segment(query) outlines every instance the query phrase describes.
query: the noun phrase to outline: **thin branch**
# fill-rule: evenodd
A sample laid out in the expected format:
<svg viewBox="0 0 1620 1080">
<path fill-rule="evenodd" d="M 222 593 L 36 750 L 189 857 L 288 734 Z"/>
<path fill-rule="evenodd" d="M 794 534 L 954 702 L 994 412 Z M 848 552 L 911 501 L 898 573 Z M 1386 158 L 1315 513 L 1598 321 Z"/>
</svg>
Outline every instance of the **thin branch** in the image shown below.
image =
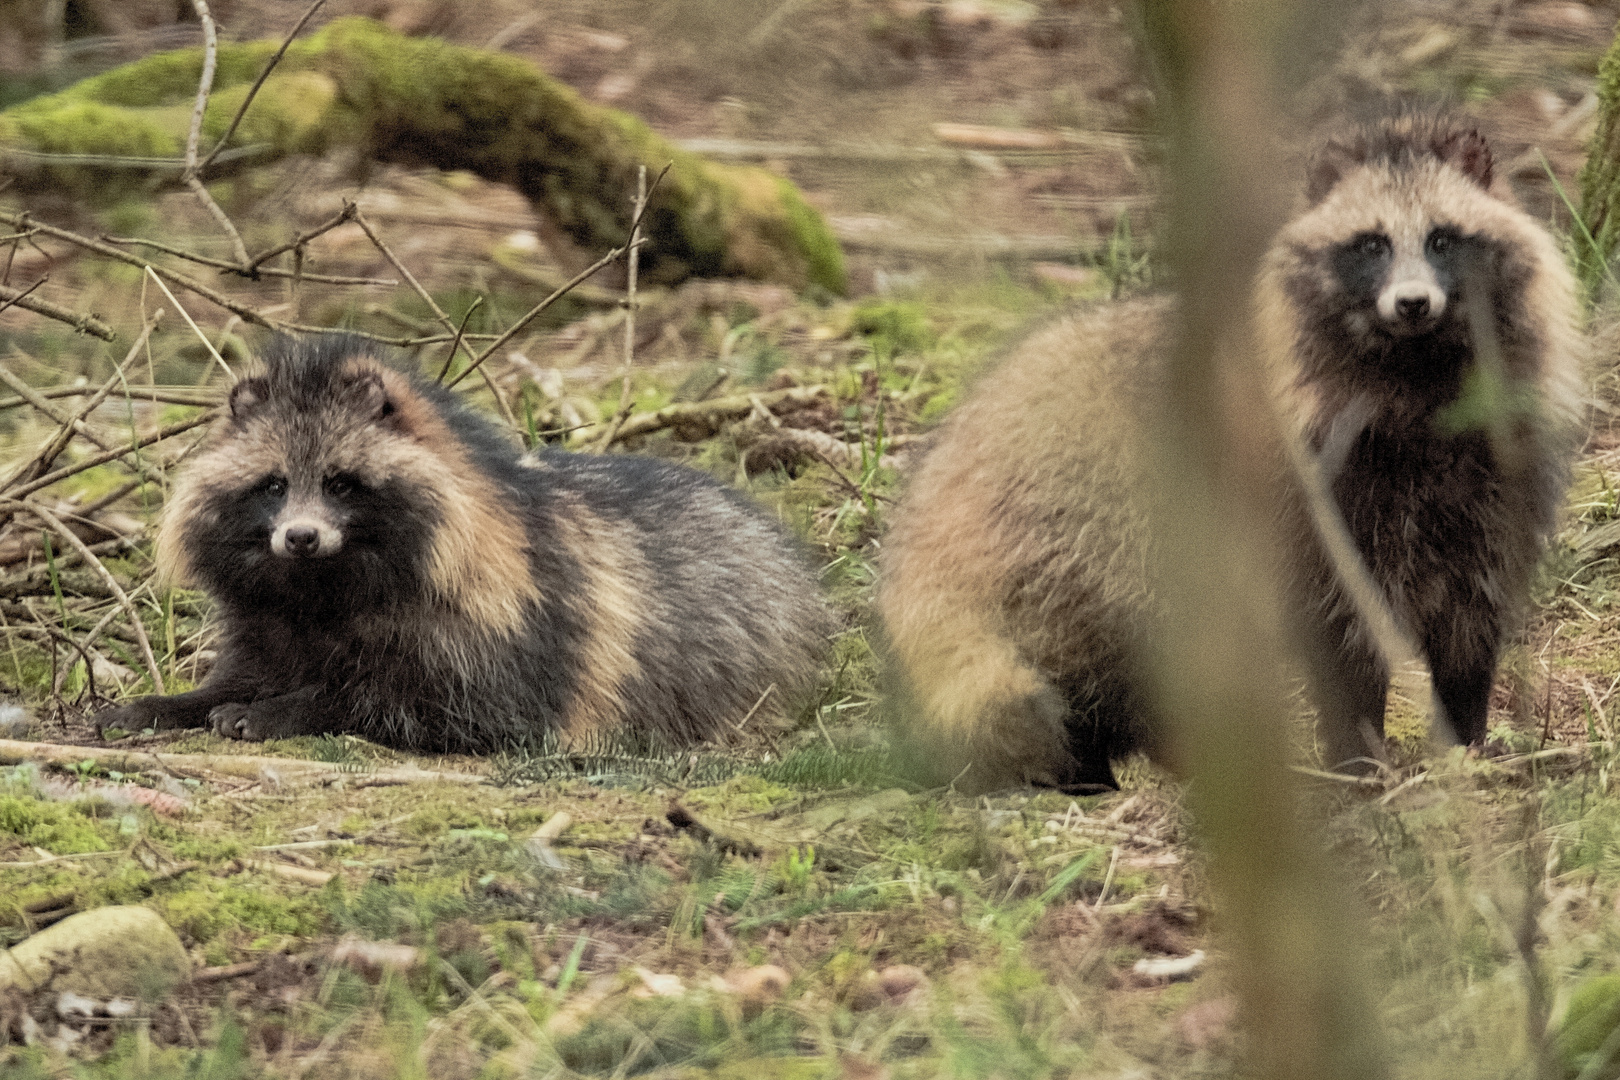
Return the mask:
<svg viewBox="0 0 1620 1080">
<path fill-rule="evenodd" d="M 187 186 L 207 210 L 226 234 L 242 266 L 247 264 L 249 257 L 240 234 L 224 210 L 214 199 L 200 179 L 192 175 L 186 179 Z"/>
<path fill-rule="evenodd" d="M 474 359 L 472 348 L 463 341 L 462 331 L 455 328 L 449 317 L 410 271 L 385 243 L 372 227 L 356 204 L 348 203 L 353 209 L 354 220 L 383 255 L 394 267 L 429 308 L 438 322 L 448 330 L 454 331 L 456 345 L 452 347 L 451 360 L 457 347 L 465 348 L 470 362 Z M 480 369 L 480 374 L 504 417 L 513 428 L 518 427 L 515 416 L 505 398 L 488 374 Z M 473 370 L 475 363 L 466 370 Z"/>
<path fill-rule="evenodd" d="M 271 57 L 251 88 L 224 133 L 207 156 L 190 171 L 201 172 L 211 164 L 229 142 L 256 96 L 271 73 L 281 60 L 292 42 L 303 29 L 316 12 L 324 5 L 325 0 L 315 0 L 288 34 L 275 54 Z"/>
<path fill-rule="evenodd" d="M 142 385 L 139 389 L 140 400 L 188 406 L 211 407 L 222 403 L 222 396 L 219 392 L 190 387 L 160 389 Z M 37 396 L 48 400 L 91 395 L 97 392 L 97 388 L 87 385 L 67 387 L 55 387 L 33 391 Z M 0 399 L 0 411 L 34 404 L 29 398 L 19 396 Z"/>
<path fill-rule="evenodd" d="M 343 208 L 337 215 L 308 232 L 299 235 L 290 241 L 266 251 L 254 257 L 245 265 L 244 270 L 250 273 L 256 270 L 270 259 L 305 245 L 312 240 L 352 220 L 355 214 L 355 206 L 346 200 Z"/>
<path fill-rule="evenodd" d="M 217 35 L 216 28 L 205 0 L 191 0 L 203 29 L 204 39 L 204 61 L 189 130 L 185 156 L 186 166 L 181 178 L 184 182 L 229 238 L 240 264 L 245 266 L 249 258 L 240 234 L 223 209 L 218 204 L 198 177 L 198 151 L 202 124 L 211 92 L 217 65 Z"/>
<path fill-rule="evenodd" d="M 452 388 L 483 364 L 490 356 L 569 291 L 624 254 L 632 245 L 628 244 L 613 249 L 558 288 L 523 316 L 474 359 L 471 365 L 447 385 Z"/>
<path fill-rule="evenodd" d="M 15 214 L 0 212 L 0 220 L 18 229 L 32 229 L 68 242 L 111 259 L 152 271 L 168 281 L 200 296 L 250 323 L 272 329 L 283 328 L 283 325 L 256 310 L 169 268 L 160 266 L 111 246 L 59 227 L 33 222 L 27 212 Z M 93 327 L 87 327 L 85 331 L 102 337 Z"/>
<path fill-rule="evenodd" d="M 0 365 L 0 378 L 19 392 L 22 398 L 59 425 L 59 431 L 30 460 L 0 485 L 0 491 L 31 480 L 45 472 L 67 447 L 74 434 L 80 434 L 104 451 L 111 449 L 106 442 L 83 422 L 124 379 L 124 370 L 137 356 L 160 319 L 161 311 L 149 318 L 141 334 L 112 375 L 80 408 L 75 416 L 58 411 L 50 402 L 4 367 Z M 150 478 L 145 470 L 137 466 L 136 471 L 141 480 Z M 11 515 L 5 513 L 4 519 L 9 520 Z"/>
<path fill-rule="evenodd" d="M 191 0 L 201 23 L 204 37 L 204 61 L 190 125 L 185 153 L 186 167 L 185 175 L 189 178 L 197 172 L 197 159 L 202 123 L 212 86 L 217 62 L 217 36 L 215 26 L 205 0 Z"/>
<path fill-rule="evenodd" d="M 779 404 L 807 405 L 829 395 L 827 386 L 819 384 L 805 387 L 794 387 L 762 394 L 740 395 L 692 403 L 677 403 L 652 412 L 637 413 L 627 418 L 616 434 L 617 441 L 686 423 L 700 422 L 717 426 L 721 421 L 740 419 L 751 414 L 758 403 L 767 406 Z M 589 433 L 581 441 L 598 442 L 602 436 L 589 429 L 607 430 L 604 424 L 593 424 L 584 429 Z"/>
<path fill-rule="evenodd" d="M 125 611 L 136 635 L 141 652 L 157 693 L 166 693 L 164 683 L 143 624 L 133 603 L 112 574 L 80 538 L 51 512 L 38 504 L 19 500 L 12 500 L 18 509 L 26 511 L 42 521 L 71 545 L 106 584 Z"/>
<path fill-rule="evenodd" d="M 11 306 L 16 306 L 71 325 L 77 330 L 106 341 L 113 341 L 116 335 L 112 328 L 95 315 L 78 313 L 29 295 L 49 278 L 42 278 L 25 290 L 17 290 L 0 284 L 0 311 Z"/>
<path fill-rule="evenodd" d="M 649 197 L 645 164 L 638 168 L 638 181 L 630 240 L 630 251 L 627 266 L 627 279 L 624 360 L 620 402 L 607 430 L 595 448 L 596 452 L 605 452 L 613 443 L 631 409 L 631 383 L 635 336 L 636 292 L 639 257 L 640 224 Z M 668 170 L 668 164 L 659 176 L 659 181 Z"/>
<path fill-rule="evenodd" d="M 443 366 L 436 380 L 441 385 L 447 376 L 462 341 L 466 326 L 473 313 L 483 304 L 484 300 L 483 296 L 478 296 L 469 307 L 457 329 L 456 336 L 447 355 Z"/>
<path fill-rule="evenodd" d="M 217 416 L 217 410 L 211 409 L 186 420 L 169 425 L 147 436 L 135 439 L 129 443 L 88 457 L 80 461 L 26 483 L 9 494 L 19 500 L 36 491 L 54 484 L 89 469 L 138 451 L 153 444 L 211 422 Z"/>
<path fill-rule="evenodd" d="M 295 272 L 276 267 L 258 266 L 252 272 L 244 271 L 241 265 L 214 258 L 145 238 L 103 235 L 99 239 L 104 242 L 125 245 L 142 245 L 190 261 L 247 277 L 266 276 L 281 278 L 294 278 Z M 401 283 L 395 279 L 387 279 L 317 274 L 305 272 L 295 275 L 306 281 L 326 284 L 349 285 L 373 285 L 394 287 Z"/>
</svg>

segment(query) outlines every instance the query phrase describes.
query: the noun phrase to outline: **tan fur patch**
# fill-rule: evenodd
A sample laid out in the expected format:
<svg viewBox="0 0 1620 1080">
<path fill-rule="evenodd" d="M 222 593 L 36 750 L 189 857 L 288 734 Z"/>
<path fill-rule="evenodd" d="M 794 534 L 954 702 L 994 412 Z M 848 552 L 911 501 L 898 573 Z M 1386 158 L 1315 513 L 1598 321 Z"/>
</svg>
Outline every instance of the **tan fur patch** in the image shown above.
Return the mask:
<svg viewBox="0 0 1620 1080">
<path fill-rule="evenodd" d="M 652 573 L 636 542 L 636 531 L 629 523 L 612 520 L 593 513 L 576 498 L 569 498 L 556 517 L 561 545 L 579 564 L 582 575 L 578 615 L 585 629 L 578 661 L 574 696 L 560 721 L 559 732 L 565 745 L 578 746 L 616 728 L 625 720 L 622 689 L 642 671 L 634 651 L 638 635 L 656 617 L 658 601 Z"/>
</svg>

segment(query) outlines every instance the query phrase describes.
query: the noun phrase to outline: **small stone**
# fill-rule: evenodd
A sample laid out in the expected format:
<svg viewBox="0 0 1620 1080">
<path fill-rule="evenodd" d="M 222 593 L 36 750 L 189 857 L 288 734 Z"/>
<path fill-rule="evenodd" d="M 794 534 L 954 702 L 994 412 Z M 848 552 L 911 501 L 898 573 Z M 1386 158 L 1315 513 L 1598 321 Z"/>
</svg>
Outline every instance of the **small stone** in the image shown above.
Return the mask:
<svg viewBox="0 0 1620 1080">
<path fill-rule="evenodd" d="M 767 964 L 753 967 L 734 973 L 725 979 L 725 988 L 748 1002 L 762 1004 L 780 998 L 791 982 L 791 976 L 787 971 L 776 965 Z"/>
<path fill-rule="evenodd" d="M 31 993 L 71 994 L 97 1003 L 120 997 L 156 1002 L 191 974 L 190 960 L 177 935 L 153 910 L 137 906 L 110 906 L 72 915 L 33 935 L 0 954 L 0 990 L 12 987 Z"/>
</svg>

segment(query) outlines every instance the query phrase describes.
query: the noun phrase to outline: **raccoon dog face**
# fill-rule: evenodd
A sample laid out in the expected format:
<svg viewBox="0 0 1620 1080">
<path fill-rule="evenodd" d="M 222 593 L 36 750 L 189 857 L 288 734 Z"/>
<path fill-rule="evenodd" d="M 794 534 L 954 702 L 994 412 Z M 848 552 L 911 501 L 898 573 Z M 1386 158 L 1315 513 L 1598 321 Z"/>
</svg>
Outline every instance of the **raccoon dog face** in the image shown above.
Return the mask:
<svg viewBox="0 0 1620 1080">
<path fill-rule="evenodd" d="M 1313 206 L 1291 223 L 1280 237 L 1281 267 L 1293 308 L 1310 314 L 1303 331 L 1323 344 L 1319 352 L 1367 365 L 1366 372 L 1408 383 L 1449 382 L 1470 359 L 1476 332 L 1503 332 L 1516 321 L 1533 260 L 1526 260 L 1526 223 L 1505 192 L 1494 189 L 1490 147 L 1478 133 L 1415 118 L 1344 142 L 1329 143 L 1312 163 L 1308 196 Z M 1470 326 L 1470 312 L 1494 314 L 1499 326 Z"/>
<path fill-rule="evenodd" d="M 325 372 L 278 368 L 238 383 L 230 395 L 228 411 L 207 451 L 193 464 L 170 512 L 184 526 L 164 532 L 171 540 L 170 558 L 223 600 L 288 611 L 358 610 L 418 595 L 439 514 L 444 471 L 419 427 L 437 419 L 405 377 L 362 354 Z"/>
</svg>

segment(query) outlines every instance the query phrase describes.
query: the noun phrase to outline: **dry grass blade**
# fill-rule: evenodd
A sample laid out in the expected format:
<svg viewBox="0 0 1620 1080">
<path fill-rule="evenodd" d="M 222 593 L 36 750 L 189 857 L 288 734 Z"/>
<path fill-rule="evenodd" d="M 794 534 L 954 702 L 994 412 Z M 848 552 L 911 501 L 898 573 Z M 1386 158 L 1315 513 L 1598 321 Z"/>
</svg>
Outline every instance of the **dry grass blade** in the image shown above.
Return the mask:
<svg viewBox="0 0 1620 1080">
<path fill-rule="evenodd" d="M 192 172 L 202 172 L 216 159 L 229 142 L 264 83 L 283 57 L 292 42 L 302 31 L 309 21 L 324 4 L 326 0 L 315 0 L 286 36 L 278 50 L 269 60 L 250 89 L 227 128 L 209 154 L 193 167 L 188 165 Z"/>
<path fill-rule="evenodd" d="M 25 290 L 17 290 L 0 284 L 0 311 L 13 305 L 65 323 L 82 332 L 106 341 L 113 341 L 116 335 L 112 328 L 95 315 L 78 313 L 30 295 L 36 289 L 48 279 L 42 278 Z"/>
<path fill-rule="evenodd" d="M 172 304 L 205 347 L 211 357 L 225 373 L 233 385 L 238 379 L 216 347 L 200 329 L 187 311 L 178 301 L 159 277 L 148 268 L 147 273 Z"/>
<path fill-rule="evenodd" d="M 106 584 L 128 617 L 156 692 L 161 694 L 166 692 L 161 674 L 138 610 L 112 574 L 86 544 L 54 514 L 37 504 L 19 500 L 9 500 L 14 509 L 31 514 L 46 524 L 74 549 Z"/>
</svg>

